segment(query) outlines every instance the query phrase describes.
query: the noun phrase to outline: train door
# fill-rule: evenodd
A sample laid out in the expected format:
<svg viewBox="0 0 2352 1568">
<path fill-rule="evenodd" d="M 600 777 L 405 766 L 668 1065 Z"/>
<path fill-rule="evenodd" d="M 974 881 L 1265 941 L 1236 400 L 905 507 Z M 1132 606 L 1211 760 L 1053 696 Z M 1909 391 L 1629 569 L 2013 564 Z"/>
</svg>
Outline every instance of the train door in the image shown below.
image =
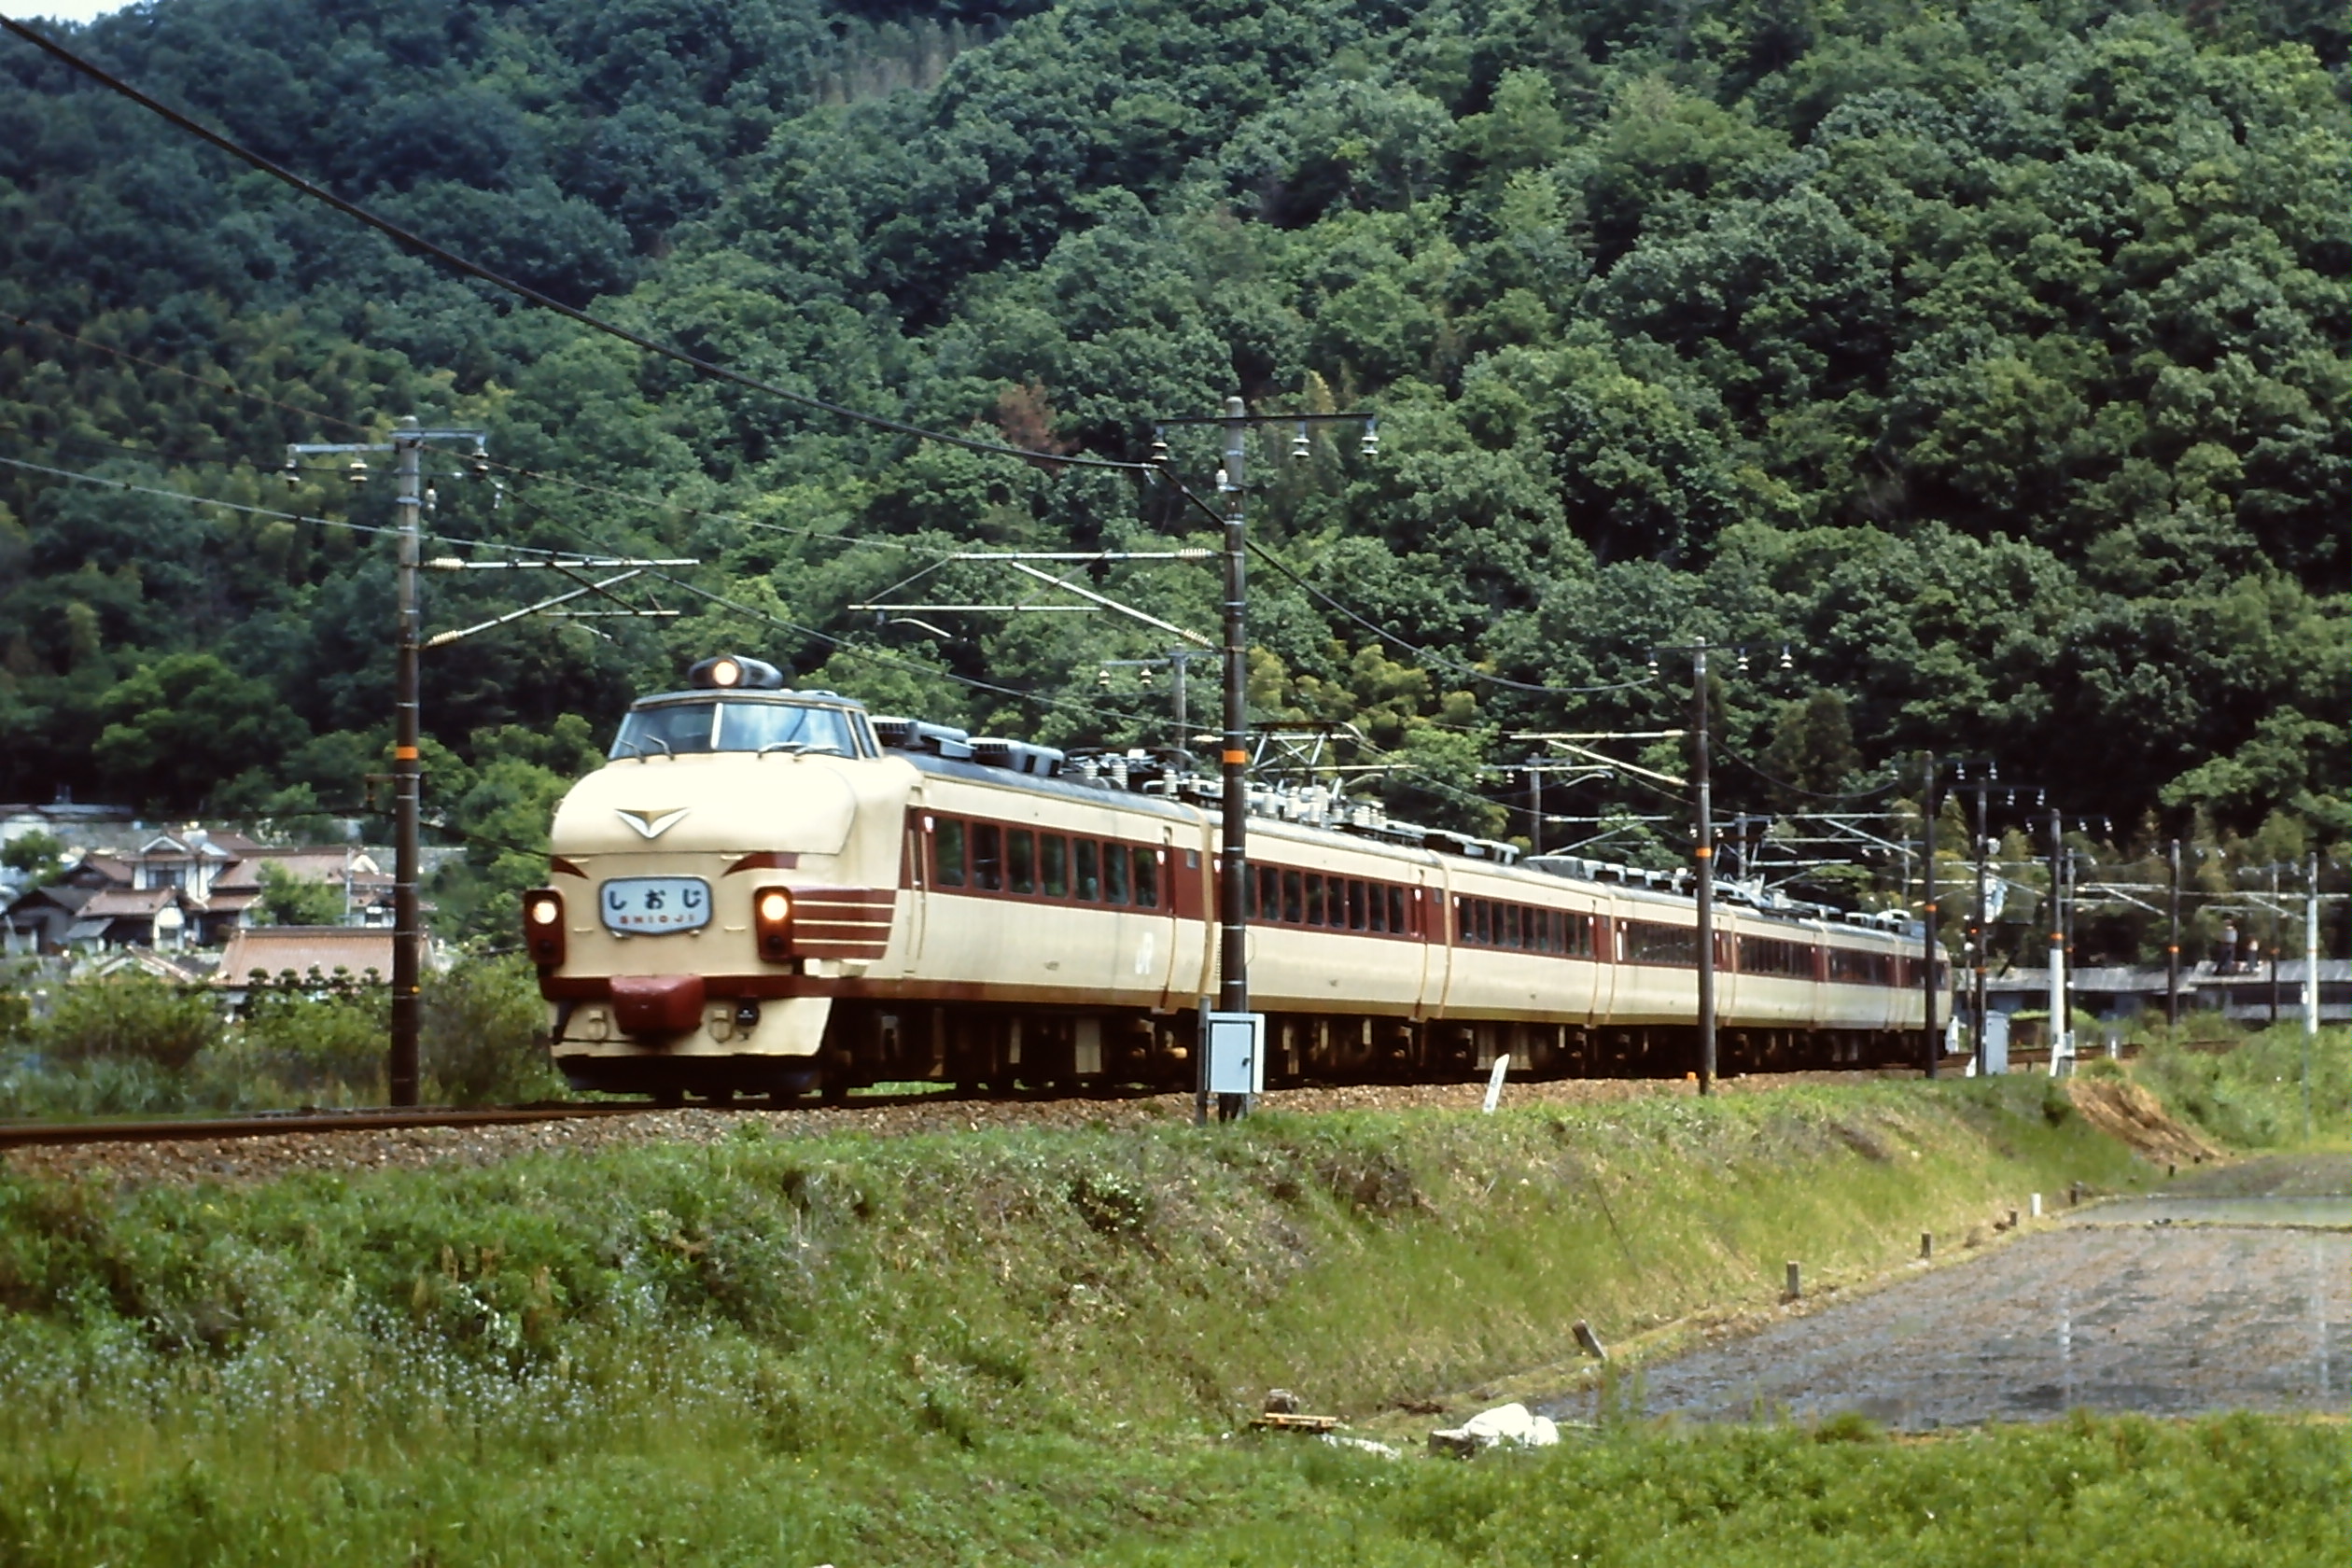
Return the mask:
<svg viewBox="0 0 2352 1568">
<path fill-rule="evenodd" d="M 1618 981 L 1623 972 L 1620 963 L 1618 918 L 1623 907 L 1617 900 L 1604 896 L 1597 903 L 1594 917 L 1594 956 L 1595 969 L 1590 1024 L 1597 1029 L 1610 1022 L 1619 1010 Z"/>
<path fill-rule="evenodd" d="M 906 814 L 901 839 L 900 865 L 897 880 L 903 974 L 916 974 L 921 970 L 929 914 L 928 896 L 931 863 L 931 844 L 936 827 L 931 814 L 925 810 L 918 796 Z"/>
<path fill-rule="evenodd" d="M 1449 1001 L 1453 975 L 1452 936 L 1454 926 L 1451 887 L 1447 866 L 1441 862 L 1423 868 L 1416 895 L 1420 902 L 1418 917 L 1422 956 L 1421 1007 L 1418 1015 L 1424 1017 L 1442 1015 Z"/>
<path fill-rule="evenodd" d="M 1738 937 L 1736 917 L 1721 920 L 1710 937 L 1714 945 L 1714 1004 L 1718 1028 L 1729 1028 L 1740 1015 L 1743 985 L 1737 962 Z"/>
<path fill-rule="evenodd" d="M 1179 982 L 1195 964 L 1180 962 L 1178 948 L 1178 901 L 1184 897 L 1184 853 L 1169 825 L 1159 825 L 1152 840 L 1120 842 L 1118 850 L 1127 857 L 1127 872 L 1118 917 L 1119 988 L 1146 994 L 1154 1006 L 1163 1009 L 1190 1004 L 1196 993 Z M 1197 862 L 1191 869 L 1197 877 L 1199 869 Z"/>
</svg>

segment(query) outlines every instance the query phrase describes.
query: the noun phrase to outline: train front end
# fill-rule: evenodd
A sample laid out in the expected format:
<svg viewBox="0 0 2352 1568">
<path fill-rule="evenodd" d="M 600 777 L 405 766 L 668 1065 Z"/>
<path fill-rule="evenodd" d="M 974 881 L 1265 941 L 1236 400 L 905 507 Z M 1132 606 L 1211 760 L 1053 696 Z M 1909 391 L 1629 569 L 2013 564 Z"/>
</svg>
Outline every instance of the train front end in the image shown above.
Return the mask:
<svg viewBox="0 0 2352 1568">
<path fill-rule="evenodd" d="M 550 1008 L 553 1059 L 576 1089 L 656 1095 L 798 1094 L 819 1085 L 833 991 L 885 959 L 894 939 L 901 833 L 914 770 L 883 755 L 861 707 L 832 693 L 786 691 L 772 665 L 723 656 L 695 665 L 688 690 L 641 698 L 633 705 L 604 766 L 575 784 L 557 811 L 551 833 L 551 881 L 524 899 L 524 937 Z"/>
</svg>

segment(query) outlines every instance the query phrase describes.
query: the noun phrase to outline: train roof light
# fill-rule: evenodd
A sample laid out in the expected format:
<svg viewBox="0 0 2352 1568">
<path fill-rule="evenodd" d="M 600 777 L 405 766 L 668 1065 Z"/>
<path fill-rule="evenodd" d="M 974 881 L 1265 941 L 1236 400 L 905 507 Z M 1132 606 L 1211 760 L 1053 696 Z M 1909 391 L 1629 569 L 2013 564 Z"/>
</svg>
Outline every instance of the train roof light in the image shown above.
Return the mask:
<svg viewBox="0 0 2352 1568">
<path fill-rule="evenodd" d="M 689 671 L 689 683 L 698 688 L 761 690 L 777 690 L 783 686 L 783 677 L 777 667 L 763 661 L 728 654 L 723 654 L 698 662 Z"/>
</svg>

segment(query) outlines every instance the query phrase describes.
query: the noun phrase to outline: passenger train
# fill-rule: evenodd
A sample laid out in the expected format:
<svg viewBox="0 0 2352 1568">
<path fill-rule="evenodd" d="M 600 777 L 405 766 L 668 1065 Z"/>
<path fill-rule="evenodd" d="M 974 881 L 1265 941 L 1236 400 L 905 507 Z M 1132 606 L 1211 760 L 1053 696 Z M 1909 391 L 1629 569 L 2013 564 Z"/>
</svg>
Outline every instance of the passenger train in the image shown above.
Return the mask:
<svg viewBox="0 0 2352 1568">
<path fill-rule="evenodd" d="M 1191 1088 L 1201 1008 L 1217 991 L 1217 785 L 1144 753 L 1072 754 L 886 716 L 831 692 L 787 690 L 773 666 L 729 655 L 696 664 L 688 688 L 635 701 L 603 766 L 572 787 L 552 824 L 550 884 L 524 900 L 525 941 L 550 1008 L 553 1060 L 576 1088 L 661 1096 L 832 1093 L 877 1083 L 936 1080 L 979 1088 L 1129 1085 Z M 1681 1075 L 1698 1067 L 1696 906 L 1679 878 L 1558 857 L 1521 861 L 1515 847 L 1390 821 L 1373 807 L 1297 788 L 1253 791 L 1248 852 L 1251 1004 L 1266 1015 L 1267 1083 L 1464 1078 L 1508 1052 L 1515 1071 L 1538 1075 Z M 1891 1064 L 1916 1059 L 1925 1002 L 1916 950 L 1885 927 L 1824 909 L 1718 906 L 1715 944 L 1721 1071 Z"/>
</svg>

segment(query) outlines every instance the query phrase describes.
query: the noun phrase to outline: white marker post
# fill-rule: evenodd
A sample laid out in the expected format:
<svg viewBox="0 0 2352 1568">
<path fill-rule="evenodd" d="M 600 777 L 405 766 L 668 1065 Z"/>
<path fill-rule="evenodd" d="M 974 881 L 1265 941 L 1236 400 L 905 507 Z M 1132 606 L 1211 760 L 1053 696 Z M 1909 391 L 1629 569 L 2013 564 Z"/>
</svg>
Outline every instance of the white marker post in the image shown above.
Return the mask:
<svg viewBox="0 0 2352 1568">
<path fill-rule="evenodd" d="M 1497 1058 L 1493 1065 L 1484 1098 L 1482 1109 L 1484 1113 L 1491 1114 L 1497 1110 L 1501 1094 L 1511 1059 L 1509 1054 L 1504 1054 Z"/>
</svg>

